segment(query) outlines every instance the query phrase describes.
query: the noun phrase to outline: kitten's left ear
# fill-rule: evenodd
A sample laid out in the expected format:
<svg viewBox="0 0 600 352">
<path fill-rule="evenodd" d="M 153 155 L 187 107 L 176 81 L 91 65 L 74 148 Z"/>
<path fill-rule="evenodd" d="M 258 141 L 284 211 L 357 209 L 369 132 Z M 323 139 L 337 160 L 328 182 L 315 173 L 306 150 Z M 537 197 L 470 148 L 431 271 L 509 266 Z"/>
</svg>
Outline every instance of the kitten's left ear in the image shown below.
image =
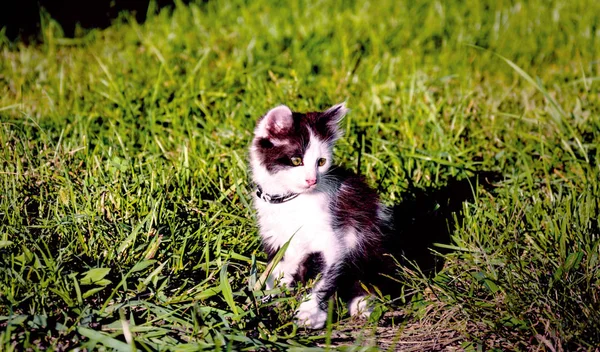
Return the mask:
<svg viewBox="0 0 600 352">
<path fill-rule="evenodd" d="M 333 133 L 335 139 L 341 138 L 342 132 L 339 125 L 342 120 L 349 110 L 346 106 L 345 102 L 341 103 L 333 106 L 321 114 L 321 118 L 327 125 L 328 129 Z"/>
</svg>

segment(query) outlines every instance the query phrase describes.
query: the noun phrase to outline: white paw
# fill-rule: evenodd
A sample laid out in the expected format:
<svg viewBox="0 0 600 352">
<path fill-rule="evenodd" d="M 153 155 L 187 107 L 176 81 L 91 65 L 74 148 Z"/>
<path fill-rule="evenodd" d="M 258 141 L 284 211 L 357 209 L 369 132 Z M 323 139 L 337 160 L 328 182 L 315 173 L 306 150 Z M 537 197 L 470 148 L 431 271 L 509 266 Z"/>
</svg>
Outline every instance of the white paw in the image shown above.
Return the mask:
<svg viewBox="0 0 600 352">
<path fill-rule="evenodd" d="M 298 325 L 304 327 L 312 329 L 319 329 L 323 328 L 327 319 L 327 312 L 321 309 L 318 304 L 317 299 L 310 298 L 306 301 L 302 303 L 296 313 L 296 321 Z"/>
<path fill-rule="evenodd" d="M 373 310 L 370 296 L 359 296 L 354 298 L 349 302 L 348 307 L 351 316 L 357 316 L 363 318 L 368 318 Z"/>
<path fill-rule="evenodd" d="M 291 287 L 291 283 L 293 282 L 293 276 L 280 272 L 276 273 L 271 273 L 268 277 L 266 281 L 266 286 L 267 290 L 270 290 L 276 287 Z"/>
<path fill-rule="evenodd" d="M 282 286 L 290 288 L 291 287 L 294 280 L 293 281 L 293 276 L 291 275 L 284 274 L 282 278 L 279 280 L 279 284 Z"/>
</svg>

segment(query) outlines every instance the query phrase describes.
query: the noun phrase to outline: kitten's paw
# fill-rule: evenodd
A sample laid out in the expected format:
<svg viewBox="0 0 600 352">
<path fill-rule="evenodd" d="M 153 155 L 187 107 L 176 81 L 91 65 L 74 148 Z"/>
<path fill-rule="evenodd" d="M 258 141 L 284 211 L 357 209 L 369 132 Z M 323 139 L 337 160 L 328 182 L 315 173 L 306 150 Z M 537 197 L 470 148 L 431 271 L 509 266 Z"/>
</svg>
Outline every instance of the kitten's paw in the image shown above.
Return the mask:
<svg viewBox="0 0 600 352">
<path fill-rule="evenodd" d="M 348 304 L 348 309 L 351 316 L 355 317 L 368 318 L 373 311 L 373 307 L 370 296 L 359 296 L 352 299 Z"/>
<path fill-rule="evenodd" d="M 292 284 L 294 281 L 293 277 L 294 276 L 281 273 L 278 274 L 280 275 L 269 275 L 269 276 L 266 282 L 266 290 L 270 290 L 276 287 L 287 287 L 289 288 L 293 286 Z"/>
<path fill-rule="evenodd" d="M 279 285 L 285 287 L 291 288 L 294 281 L 293 276 L 291 275 L 284 275 L 279 281 Z"/>
<path fill-rule="evenodd" d="M 327 312 L 322 310 L 319 306 L 317 300 L 312 298 L 302 303 L 296 313 L 296 321 L 298 325 L 304 327 L 312 329 L 319 329 L 323 328 L 327 319 Z"/>
</svg>

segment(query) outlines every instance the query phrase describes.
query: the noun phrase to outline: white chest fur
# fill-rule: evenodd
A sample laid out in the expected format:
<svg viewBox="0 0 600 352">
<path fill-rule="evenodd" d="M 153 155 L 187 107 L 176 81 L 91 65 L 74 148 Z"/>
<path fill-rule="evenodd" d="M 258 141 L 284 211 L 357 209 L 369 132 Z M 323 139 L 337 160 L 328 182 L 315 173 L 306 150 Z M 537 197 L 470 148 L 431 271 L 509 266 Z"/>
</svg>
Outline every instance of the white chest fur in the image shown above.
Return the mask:
<svg viewBox="0 0 600 352">
<path fill-rule="evenodd" d="M 319 191 L 306 194 L 302 194 L 291 201 L 279 204 L 271 204 L 255 197 L 255 206 L 257 210 L 261 236 L 266 243 L 276 250 L 293 237 L 285 254 L 286 258 L 298 261 L 311 252 L 322 252 L 326 262 L 331 263 L 336 261 L 342 251 L 341 244 L 333 230 L 327 196 Z"/>
</svg>

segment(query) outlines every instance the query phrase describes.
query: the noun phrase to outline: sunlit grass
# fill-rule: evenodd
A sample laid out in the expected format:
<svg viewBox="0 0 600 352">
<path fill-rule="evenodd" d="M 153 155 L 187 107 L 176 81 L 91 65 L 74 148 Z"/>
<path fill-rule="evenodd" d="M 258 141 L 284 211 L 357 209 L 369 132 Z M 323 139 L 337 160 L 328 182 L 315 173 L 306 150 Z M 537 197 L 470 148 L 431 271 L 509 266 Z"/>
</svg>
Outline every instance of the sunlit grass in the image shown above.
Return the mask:
<svg viewBox="0 0 600 352">
<path fill-rule="evenodd" d="M 600 344 L 599 183 L 600 104 L 598 46 L 600 3 L 592 1 L 512 3 L 467 1 L 459 5 L 440 2 L 292 2 L 285 6 L 265 1 L 229 1 L 175 6 L 173 10 L 150 11 L 148 20 L 140 25 L 126 15 L 106 30 L 92 30 L 79 39 L 62 38 L 60 26 L 43 14 L 42 43 L 28 46 L 0 39 L 0 339 L 4 349 L 69 349 L 74 347 L 154 350 L 167 349 L 248 349 L 322 345 L 332 340 L 332 332 L 354 323 L 345 317 L 322 334 L 298 331 L 291 321 L 299 294 L 289 293 L 264 304 L 262 291 L 253 289 L 266 264 L 253 218 L 246 155 L 255 120 L 273 105 L 284 103 L 299 111 L 317 110 L 345 100 L 351 111 L 344 124 L 345 135 L 336 148 L 336 161 L 363 174 L 389 204 L 408 202 L 413 194 L 428 194 L 443 205 L 441 189 L 469 176 L 474 194 L 458 214 L 447 216 L 451 241 L 434 248 L 439 251 L 449 248 L 444 269 L 432 278 L 409 266 L 399 271 L 407 295 L 390 305 L 384 298 L 378 312 L 403 311 L 392 323 L 380 321 L 393 336 L 385 346 L 413 338 L 411 327 L 455 330 L 459 338 L 451 343 L 467 348 L 588 347 Z M 355 331 L 356 343 L 376 345 L 369 335 L 378 323 L 371 321 Z M 497 175 L 486 188 L 475 177 L 483 171 Z M 405 236 L 434 236 L 414 230 Z"/>
</svg>

